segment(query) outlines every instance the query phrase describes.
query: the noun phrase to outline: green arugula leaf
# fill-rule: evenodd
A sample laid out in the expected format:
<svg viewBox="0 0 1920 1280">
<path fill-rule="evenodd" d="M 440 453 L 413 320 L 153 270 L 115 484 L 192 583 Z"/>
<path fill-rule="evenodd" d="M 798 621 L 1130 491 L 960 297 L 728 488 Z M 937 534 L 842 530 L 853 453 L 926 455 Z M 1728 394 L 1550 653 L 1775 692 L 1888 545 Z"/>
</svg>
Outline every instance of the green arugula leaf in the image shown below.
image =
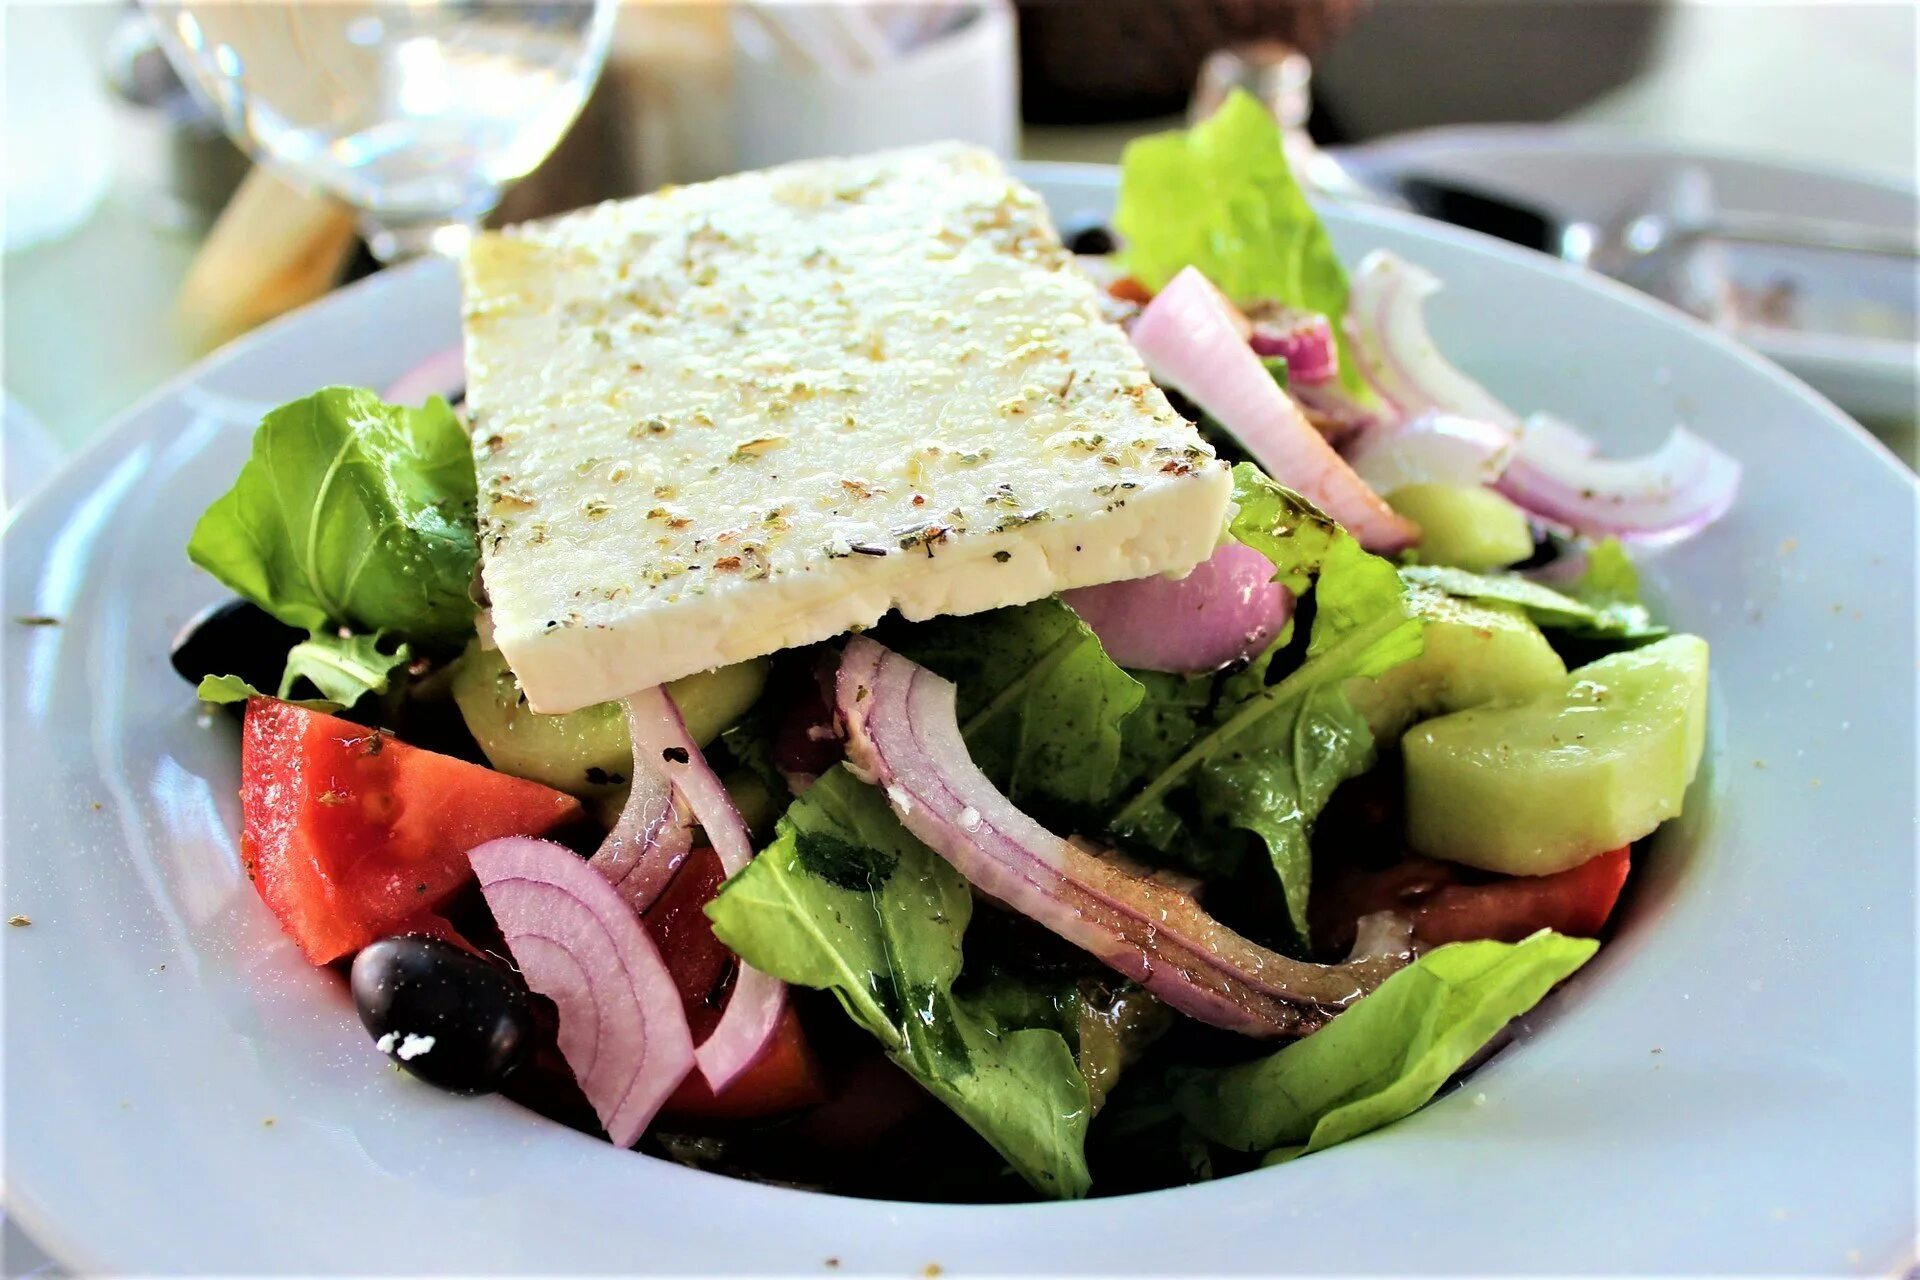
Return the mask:
<svg viewBox="0 0 1920 1280">
<path fill-rule="evenodd" d="M 1137 790 L 1111 814 L 1110 829 L 1125 841 L 1160 851 L 1202 872 L 1219 870 L 1219 860 L 1232 854 L 1219 833 L 1244 829 L 1260 839 L 1284 888 L 1293 928 L 1306 939 L 1311 826 L 1337 784 L 1371 767 L 1375 745 L 1365 722 L 1346 700 L 1343 683 L 1354 676 L 1373 676 L 1420 653 L 1422 626 L 1392 565 L 1368 552 L 1313 506 L 1245 464 L 1235 469 L 1238 510 L 1229 531 L 1275 563 L 1278 578 L 1300 595 L 1311 581 L 1315 610 L 1304 662 L 1276 683 L 1269 683 L 1272 654 L 1220 687 L 1190 680 L 1184 687 L 1157 682 L 1147 685 L 1148 716 L 1127 723 L 1126 761 L 1152 768 L 1131 776 Z M 1183 717 L 1192 725 L 1196 706 L 1201 724 L 1175 751 Z"/>
<path fill-rule="evenodd" d="M 206 676 L 196 690 L 200 700 L 215 704 L 243 702 L 252 697 L 269 696 L 309 709 L 333 712 L 351 708 L 364 694 L 386 694 L 393 685 L 394 673 L 402 671 L 410 660 L 409 646 L 401 644 L 393 654 L 380 650 L 376 637 L 351 635 L 345 636 L 322 632 L 290 648 L 278 690 L 268 695 L 235 676 Z M 324 695 L 316 699 L 299 699 L 291 696 L 303 677 Z"/>
<path fill-rule="evenodd" d="M 1121 725 L 1142 702 L 1143 686 L 1109 659 L 1096 636 L 1067 605 L 1056 597 L 964 617 L 944 617 L 902 628 L 887 641 L 904 655 L 957 684 L 962 729 L 974 761 L 1016 804 L 1045 817 L 1080 816 L 1112 797 L 1123 746 Z"/>
<path fill-rule="evenodd" d="M 1173 1098 L 1180 1113 L 1210 1140 L 1241 1151 L 1270 1152 L 1269 1163 L 1324 1149 L 1390 1123 L 1415 1111 L 1513 1018 L 1522 1015 L 1595 953 L 1599 943 L 1542 931 L 1516 944 L 1480 941 L 1443 946 L 1398 972 L 1319 1031 L 1260 1060 L 1228 1068 L 1184 1072 Z"/>
<path fill-rule="evenodd" d="M 201 701 L 216 705 L 243 703 L 251 698 L 270 696 L 256 689 L 237 676 L 210 676 L 204 676 L 195 693 Z M 341 703 L 326 699 L 293 700 L 283 699 L 296 706 L 329 713 L 343 710 Z"/>
<path fill-rule="evenodd" d="M 1272 480 L 1255 464 L 1243 462 L 1233 468 L 1235 510 L 1227 528 L 1231 537 L 1260 553 L 1276 566 L 1276 578 L 1297 596 L 1305 593 L 1335 542 L 1344 535 L 1339 525 L 1309 500 Z"/>
<path fill-rule="evenodd" d="M 1566 586 L 1567 593 L 1600 611 L 1604 617 L 1618 618 L 1623 628 L 1650 626 L 1650 614 L 1642 602 L 1638 574 L 1628 553 L 1618 539 L 1609 537 L 1587 548 L 1587 567 L 1580 577 Z"/>
<path fill-rule="evenodd" d="M 1290 170 L 1279 125 L 1252 95 L 1237 91 L 1208 119 L 1187 130 L 1166 132 L 1134 140 L 1125 149 L 1114 225 L 1124 241 L 1123 258 L 1127 271 L 1156 292 L 1184 267 L 1195 266 L 1236 303 L 1268 299 L 1329 317 L 1340 348 L 1340 381 L 1354 394 L 1367 394 L 1343 331 L 1349 280 L 1326 231 Z"/>
<path fill-rule="evenodd" d="M 419 410 L 384 404 L 370 391 L 334 386 L 274 410 L 265 416 L 254 435 L 252 454 L 231 490 L 205 511 L 189 540 L 189 557 L 234 591 L 282 620 L 318 634 L 339 626 L 370 633 L 391 632 L 420 646 L 456 649 L 472 631 L 474 610 L 468 592 L 478 553 L 474 521 L 476 481 L 466 432 L 445 402 L 435 397 Z"/>
<path fill-rule="evenodd" d="M 838 767 L 822 777 L 780 820 L 776 841 L 727 882 L 707 910 L 717 936 L 748 963 L 788 982 L 832 991 L 852 1018 L 880 1040 L 893 1060 L 977 1131 L 1037 1190 L 1052 1197 L 1078 1198 L 1090 1188 L 1083 1146 L 1092 1107 L 1072 1049 L 1056 1029 L 1002 1023 L 1008 1006 L 954 994 L 962 963 L 961 940 L 974 907 L 970 887 L 960 874 L 901 827 L 880 792 Z"/>
<path fill-rule="evenodd" d="M 1517 574 L 1479 574 L 1447 566 L 1404 566 L 1399 573 L 1406 580 L 1460 598 L 1506 603 L 1520 607 L 1537 625 L 1579 636 L 1636 644 L 1650 642 L 1669 634 L 1667 627 L 1654 623 L 1648 610 L 1637 601 L 1637 576 L 1616 542 L 1595 548 L 1585 584 L 1598 572 L 1597 585 L 1575 585 L 1575 591 L 1586 590 L 1588 598 L 1567 594 Z"/>
<path fill-rule="evenodd" d="M 351 708 L 364 693 L 388 693 L 394 672 L 403 671 L 412 657 L 408 646 L 401 643 L 393 653 L 382 652 L 376 637 L 358 635 L 340 636 L 322 632 L 290 648 L 278 693 L 284 700 L 304 677 L 329 700 Z"/>
<path fill-rule="evenodd" d="M 1312 862 L 1310 838 L 1314 822 L 1339 784 L 1372 768 L 1376 758 L 1375 741 L 1366 721 L 1349 703 L 1343 682 L 1321 684 L 1276 708 L 1195 774 L 1192 791 L 1198 806 L 1213 825 L 1248 830 L 1260 839 L 1282 885 L 1292 928 L 1300 939 L 1308 939 L 1308 907 Z"/>
</svg>

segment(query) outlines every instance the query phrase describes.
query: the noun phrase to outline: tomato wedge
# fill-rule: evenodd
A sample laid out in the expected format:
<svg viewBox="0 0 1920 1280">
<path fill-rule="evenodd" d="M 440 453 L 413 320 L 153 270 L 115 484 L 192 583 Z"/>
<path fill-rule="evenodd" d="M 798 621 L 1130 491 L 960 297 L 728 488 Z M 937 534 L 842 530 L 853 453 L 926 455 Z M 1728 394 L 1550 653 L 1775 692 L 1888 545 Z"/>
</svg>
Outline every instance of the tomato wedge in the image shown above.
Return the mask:
<svg viewBox="0 0 1920 1280">
<path fill-rule="evenodd" d="M 1515 942 L 1545 927 L 1570 936 L 1595 937 L 1610 916 L 1630 870 L 1630 846 L 1603 853 L 1573 868 L 1547 876 L 1487 876 L 1447 863 L 1413 855 L 1380 871 L 1343 870 L 1316 894 L 1316 940 L 1333 951 L 1351 942 L 1354 920 L 1373 910 L 1394 909 L 1411 918 L 1417 939 L 1429 946 L 1480 939 Z"/>
<path fill-rule="evenodd" d="M 429 914 L 472 877 L 465 852 L 486 840 L 509 835 L 540 835 L 581 815 L 581 804 L 571 796 L 458 759 L 406 745 L 389 734 L 272 699 L 254 698 L 247 704 L 242 745 L 242 854 L 249 878 L 285 929 L 313 964 L 327 964 L 391 933 L 434 927 Z"/>
<path fill-rule="evenodd" d="M 679 989 L 696 1044 L 705 1038 L 720 1020 L 735 964 L 734 955 L 715 937 L 704 910 L 726 877 L 715 851 L 702 847 L 692 852 L 663 893 L 643 917 Z M 717 1097 L 697 1071 L 689 1077 L 663 1107 L 663 1115 L 679 1119 L 751 1120 L 785 1113 L 820 1101 L 825 1094 L 817 1065 L 794 1009 L 789 1005 L 765 1054 Z"/>
</svg>

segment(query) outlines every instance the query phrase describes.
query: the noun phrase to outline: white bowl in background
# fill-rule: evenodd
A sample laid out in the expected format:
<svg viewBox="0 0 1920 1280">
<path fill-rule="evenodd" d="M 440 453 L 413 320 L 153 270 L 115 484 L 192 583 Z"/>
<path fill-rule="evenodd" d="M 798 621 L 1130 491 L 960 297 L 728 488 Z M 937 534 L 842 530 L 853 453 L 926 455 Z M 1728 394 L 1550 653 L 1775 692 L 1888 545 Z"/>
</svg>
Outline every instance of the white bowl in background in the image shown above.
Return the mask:
<svg viewBox="0 0 1920 1280">
<path fill-rule="evenodd" d="M 1910 233 L 1920 222 L 1920 193 L 1891 179 L 1864 173 L 1626 136 L 1596 127 L 1556 125 L 1462 125 L 1415 131 L 1336 151 L 1341 166 L 1368 186 L 1391 190 L 1397 177 L 1417 174 L 1477 189 L 1546 211 L 1561 220 L 1604 225 L 1642 200 L 1662 177 L 1684 166 L 1706 174 L 1720 209 L 1850 222 Z M 1822 392 L 1848 413 L 1911 440 L 1920 408 L 1920 373 L 1912 342 L 1746 327 L 1739 338 Z M 1836 255 L 1781 271 L 1818 302 L 1877 300 L 1911 318 L 1920 290 L 1920 262 Z M 1749 271 L 1766 272 L 1774 256 L 1748 250 Z"/>
</svg>

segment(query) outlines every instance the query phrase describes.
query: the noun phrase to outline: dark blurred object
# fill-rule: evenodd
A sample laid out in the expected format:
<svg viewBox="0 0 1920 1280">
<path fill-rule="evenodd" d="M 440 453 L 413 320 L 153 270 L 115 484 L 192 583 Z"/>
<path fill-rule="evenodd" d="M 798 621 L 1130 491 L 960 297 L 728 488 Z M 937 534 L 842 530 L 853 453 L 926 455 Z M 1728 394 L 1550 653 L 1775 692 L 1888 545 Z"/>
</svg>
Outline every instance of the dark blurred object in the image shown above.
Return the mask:
<svg viewBox="0 0 1920 1280">
<path fill-rule="evenodd" d="M 1644 69 L 1668 5 L 1661 0 L 1373 0 L 1336 45 L 1314 59 L 1316 101 L 1356 140 L 1451 123 L 1556 120 L 1628 81 Z"/>
<path fill-rule="evenodd" d="M 1311 58 L 1323 52 L 1351 22 L 1364 0 L 1016 0 L 1019 17 L 1023 116 L 1031 124 L 1084 124 L 1172 115 L 1185 110 L 1207 55 L 1225 46 L 1264 40 L 1283 40 Z"/>
<path fill-rule="evenodd" d="M 1543 252 L 1558 254 L 1560 250 L 1559 224 L 1538 210 L 1479 190 L 1426 177 L 1411 175 L 1398 179 L 1397 191 L 1417 213 Z"/>
</svg>

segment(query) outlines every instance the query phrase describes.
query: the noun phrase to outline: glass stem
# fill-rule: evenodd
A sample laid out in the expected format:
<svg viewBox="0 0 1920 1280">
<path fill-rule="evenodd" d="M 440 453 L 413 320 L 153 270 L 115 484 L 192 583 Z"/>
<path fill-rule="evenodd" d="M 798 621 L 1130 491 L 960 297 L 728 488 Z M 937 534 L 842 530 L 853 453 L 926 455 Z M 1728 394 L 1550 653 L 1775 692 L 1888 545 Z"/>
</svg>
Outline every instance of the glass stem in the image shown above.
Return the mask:
<svg viewBox="0 0 1920 1280">
<path fill-rule="evenodd" d="M 375 258 L 384 265 L 391 265 L 429 254 L 451 257 L 460 257 L 478 227 L 479 218 L 430 219 L 419 221 L 401 221 L 364 213 L 359 218 L 360 231 Z"/>
</svg>

